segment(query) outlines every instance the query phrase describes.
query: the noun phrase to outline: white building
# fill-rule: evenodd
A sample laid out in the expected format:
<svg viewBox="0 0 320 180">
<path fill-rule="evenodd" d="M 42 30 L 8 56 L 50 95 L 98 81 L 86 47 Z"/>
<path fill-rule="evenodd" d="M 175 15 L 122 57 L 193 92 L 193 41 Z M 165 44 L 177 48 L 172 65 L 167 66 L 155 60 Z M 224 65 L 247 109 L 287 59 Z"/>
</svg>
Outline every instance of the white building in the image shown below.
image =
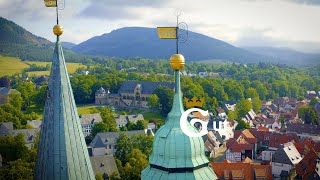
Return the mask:
<svg viewBox="0 0 320 180">
<path fill-rule="evenodd" d="M 95 123 L 101 122 L 103 121 L 100 115 L 100 113 L 97 113 L 93 114 L 86 114 L 80 115 L 80 120 L 84 137 L 91 135 L 92 129 Z"/>
<path fill-rule="evenodd" d="M 94 138 L 90 145 L 92 148 L 92 155 L 95 156 L 99 156 L 107 154 L 111 154 L 114 155 L 116 151 L 116 141 L 117 139 L 120 135 L 120 132 L 107 132 L 105 133 L 98 133 Z M 147 132 L 144 130 L 137 130 L 133 131 L 122 131 L 121 133 L 123 133 L 129 136 L 130 137 L 134 135 L 144 134 Z"/>
<path fill-rule="evenodd" d="M 273 155 L 271 164 L 272 170 L 272 174 L 278 177 L 279 177 L 282 171 L 286 171 L 289 174 L 291 170 L 295 168 L 295 165 L 299 163 L 302 159 L 302 157 L 292 142 L 289 142 L 282 145 L 277 149 Z"/>
<path fill-rule="evenodd" d="M 129 121 L 135 124 L 138 122 L 136 121 L 143 120 L 144 120 L 144 118 L 142 114 L 138 114 L 136 115 L 120 115 L 116 117 L 115 118 L 116 124 L 117 122 L 117 127 L 119 128 L 123 126 L 127 126 L 126 125 Z"/>
</svg>

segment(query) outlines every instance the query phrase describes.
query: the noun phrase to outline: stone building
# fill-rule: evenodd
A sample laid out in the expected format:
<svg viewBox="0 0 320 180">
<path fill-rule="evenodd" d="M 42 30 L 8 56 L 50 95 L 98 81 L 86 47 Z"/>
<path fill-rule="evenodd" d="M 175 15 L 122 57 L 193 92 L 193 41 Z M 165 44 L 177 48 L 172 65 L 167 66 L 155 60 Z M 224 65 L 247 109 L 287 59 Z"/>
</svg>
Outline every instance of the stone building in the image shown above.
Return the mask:
<svg viewBox="0 0 320 180">
<path fill-rule="evenodd" d="M 125 107 L 133 107 L 148 108 L 147 103 L 150 96 L 158 86 L 166 86 L 172 89 L 174 89 L 174 83 L 166 82 L 140 82 L 126 81 L 128 82 L 123 82 L 117 94 L 112 94 L 107 90 L 101 87 L 96 91 L 95 96 L 95 104 L 98 105 L 109 105 Z"/>
</svg>

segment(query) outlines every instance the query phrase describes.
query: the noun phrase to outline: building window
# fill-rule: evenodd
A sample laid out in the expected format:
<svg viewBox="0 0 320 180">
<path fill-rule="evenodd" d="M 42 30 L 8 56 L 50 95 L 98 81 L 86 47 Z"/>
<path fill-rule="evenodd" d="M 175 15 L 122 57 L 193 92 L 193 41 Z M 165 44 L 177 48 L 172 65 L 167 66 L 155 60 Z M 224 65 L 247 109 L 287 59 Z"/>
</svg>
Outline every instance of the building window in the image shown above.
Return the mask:
<svg viewBox="0 0 320 180">
<path fill-rule="evenodd" d="M 109 149 L 111 149 L 111 145 L 109 145 Z"/>
</svg>

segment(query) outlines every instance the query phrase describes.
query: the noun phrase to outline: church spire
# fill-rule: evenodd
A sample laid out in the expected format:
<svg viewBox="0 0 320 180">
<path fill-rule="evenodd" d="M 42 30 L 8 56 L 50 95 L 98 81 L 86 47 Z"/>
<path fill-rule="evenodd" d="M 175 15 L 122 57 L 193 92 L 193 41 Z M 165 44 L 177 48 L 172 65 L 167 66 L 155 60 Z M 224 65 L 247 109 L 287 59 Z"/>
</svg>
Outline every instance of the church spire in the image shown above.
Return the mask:
<svg viewBox="0 0 320 180">
<path fill-rule="evenodd" d="M 154 136 L 153 147 L 153 151 L 149 158 L 150 165 L 142 171 L 141 178 L 146 180 L 153 179 L 177 179 L 175 180 L 184 179 L 208 179 L 212 180 L 217 178 L 211 167 L 208 166 L 208 160 L 204 153 L 204 143 L 202 137 L 190 137 L 183 133 L 180 126 L 180 119 L 184 111 L 182 101 L 180 82 L 180 71 L 184 66 L 185 62 L 184 57 L 180 54 L 174 54 L 170 59 L 170 67 L 175 70 L 175 83 L 176 85 L 172 108 L 168 115 L 165 125 L 160 128 Z M 198 131 L 185 120 L 189 131 L 194 132 Z"/>
<path fill-rule="evenodd" d="M 53 57 L 51 72 L 49 80 L 45 105 L 43 121 L 41 128 L 40 142 L 39 142 L 36 166 L 34 177 L 37 180 L 64 179 L 91 180 L 95 179 L 88 153 L 77 110 L 68 74 L 61 44 L 59 38 L 63 32 L 63 27 L 57 24 L 53 29 L 54 34 L 57 36 Z"/>
</svg>

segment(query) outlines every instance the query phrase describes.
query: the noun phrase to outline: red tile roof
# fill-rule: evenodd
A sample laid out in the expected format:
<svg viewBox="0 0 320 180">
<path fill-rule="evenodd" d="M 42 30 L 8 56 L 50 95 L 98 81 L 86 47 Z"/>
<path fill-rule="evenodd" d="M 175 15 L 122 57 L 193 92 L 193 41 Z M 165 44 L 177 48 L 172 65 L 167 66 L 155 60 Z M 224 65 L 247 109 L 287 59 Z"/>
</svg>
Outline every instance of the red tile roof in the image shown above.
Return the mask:
<svg viewBox="0 0 320 180">
<path fill-rule="evenodd" d="M 252 150 L 254 149 L 254 145 L 250 144 L 239 144 L 235 143 L 230 147 L 228 148 L 233 152 L 242 152 L 244 150 Z"/>
<path fill-rule="evenodd" d="M 256 164 L 253 165 L 255 172 L 256 179 L 257 178 L 266 179 L 271 180 L 272 179 L 272 175 L 271 166 L 269 165 L 254 165 Z"/>
<path fill-rule="evenodd" d="M 233 179 L 233 176 L 231 175 L 235 175 L 238 176 L 243 175 L 243 179 L 249 180 L 253 180 L 254 178 L 253 169 L 251 165 L 250 164 L 238 162 L 239 163 L 223 163 L 225 162 L 220 163 L 216 162 L 212 162 L 214 163 L 211 163 L 211 168 L 212 166 L 213 170 L 219 179 L 223 179 L 221 178 L 228 179 Z M 233 174 L 232 172 L 233 170 Z"/>
<path fill-rule="evenodd" d="M 243 136 L 247 142 L 248 140 L 248 142 L 253 144 L 257 143 L 257 140 L 253 134 L 247 129 L 246 129 L 242 131 L 240 130 L 235 130 L 234 133 L 234 138 L 238 139 L 240 136 L 240 135 L 244 135 Z"/>
<path fill-rule="evenodd" d="M 257 131 L 260 131 L 269 132 L 269 128 L 261 126 L 260 125 L 257 129 L 259 130 Z M 250 132 L 251 132 L 251 131 L 250 130 Z M 253 133 L 253 135 L 254 135 L 254 134 Z"/>
<path fill-rule="evenodd" d="M 315 171 L 318 156 L 316 152 L 312 149 L 311 149 L 304 157 L 295 167 L 296 167 L 296 172 L 301 176 L 303 180 L 309 179 L 308 176 L 316 172 Z"/>
<path fill-rule="evenodd" d="M 269 147 L 271 147 L 278 148 L 279 146 L 279 145 L 289 142 L 298 142 L 299 140 L 298 136 L 295 134 L 286 134 L 276 133 L 272 133 L 270 136 Z"/>
<path fill-rule="evenodd" d="M 241 178 L 247 180 L 253 180 L 255 176 L 260 178 L 264 178 L 269 180 L 273 179 L 272 178 L 271 168 L 270 165 L 258 165 L 246 163 L 238 162 L 234 163 L 220 162 L 212 162 L 210 164 L 218 178 L 221 179 L 230 179 Z"/>
</svg>

